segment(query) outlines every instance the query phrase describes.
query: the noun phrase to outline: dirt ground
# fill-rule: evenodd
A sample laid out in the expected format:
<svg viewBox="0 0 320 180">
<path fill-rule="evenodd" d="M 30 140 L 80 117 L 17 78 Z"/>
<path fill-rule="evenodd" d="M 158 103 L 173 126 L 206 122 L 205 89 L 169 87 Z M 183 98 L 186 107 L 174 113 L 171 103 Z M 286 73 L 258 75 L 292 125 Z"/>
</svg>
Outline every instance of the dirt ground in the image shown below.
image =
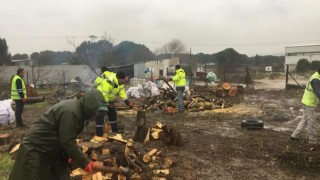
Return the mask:
<svg viewBox="0 0 320 180">
<path fill-rule="evenodd" d="M 160 141 L 151 141 L 145 144 L 147 147 L 156 147 L 166 152 L 166 155 L 174 160 L 175 165 L 172 169 L 168 179 L 264 179 L 320 179 L 320 146 L 311 146 L 306 143 L 307 137 L 305 132 L 302 137 L 303 141 L 298 143 L 289 141 L 290 135 L 298 123 L 302 116 L 302 107 L 300 102 L 303 92 L 301 89 L 295 90 L 265 89 L 266 83 L 274 84 L 275 80 L 266 80 L 256 84 L 263 87 L 253 91 L 246 91 L 242 94 L 234 98 L 230 98 L 234 105 L 233 107 L 224 109 L 210 111 L 177 113 L 172 115 L 163 114 L 162 112 L 155 112 L 148 114 L 147 119 L 148 123 L 152 124 L 157 121 L 165 123 L 175 128 L 181 133 L 184 145 L 180 147 L 174 146 L 169 146 Z M 27 125 L 31 125 L 52 104 L 46 102 L 36 104 L 26 105 L 23 117 Z M 124 125 L 128 134 L 133 134 L 135 127 L 136 112 L 133 110 L 123 110 L 118 111 L 119 119 Z M 254 118 L 264 120 L 265 126 L 264 130 L 248 130 L 240 128 L 240 121 L 246 119 L 251 119 Z M 0 127 L 1 133 L 9 132 L 12 137 L 12 142 L 20 139 L 26 131 L 26 129 L 16 129 L 13 124 L 5 127 Z M 8 146 L 1 146 L 1 153 L 7 152 Z M 94 132 L 92 124 L 85 131 Z"/>
</svg>

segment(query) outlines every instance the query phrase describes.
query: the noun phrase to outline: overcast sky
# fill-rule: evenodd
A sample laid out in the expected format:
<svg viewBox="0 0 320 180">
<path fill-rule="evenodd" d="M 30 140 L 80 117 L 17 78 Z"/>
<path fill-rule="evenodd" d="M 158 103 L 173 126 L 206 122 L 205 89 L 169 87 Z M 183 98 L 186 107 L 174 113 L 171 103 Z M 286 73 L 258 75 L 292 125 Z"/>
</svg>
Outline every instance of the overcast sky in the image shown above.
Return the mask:
<svg viewBox="0 0 320 180">
<path fill-rule="evenodd" d="M 20 53 L 30 53 L 45 50 L 61 51 L 66 50 L 74 50 L 72 46 L 67 42 L 66 37 L 75 36 L 75 42 L 78 46 L 83 40 L 90 40 L 89 35 L 101 36 L 105 33 L 114 38 L 115 45 L 124 40 L 128 40 L 140 44 L 144 44 L 152 51 L 173 39 L 180 39 L 193 54 L 200 52 L 211 54 L 230 47 L 242 54 L 252 55 L 284 55 L 284 46 L 303 44 L 320 44 L 320 0 L 314 0 L 181 0 L 60 0 L 1 0 L 0 13 L 0 37 L 6 39 L 11 54 Z"/>
</svg>

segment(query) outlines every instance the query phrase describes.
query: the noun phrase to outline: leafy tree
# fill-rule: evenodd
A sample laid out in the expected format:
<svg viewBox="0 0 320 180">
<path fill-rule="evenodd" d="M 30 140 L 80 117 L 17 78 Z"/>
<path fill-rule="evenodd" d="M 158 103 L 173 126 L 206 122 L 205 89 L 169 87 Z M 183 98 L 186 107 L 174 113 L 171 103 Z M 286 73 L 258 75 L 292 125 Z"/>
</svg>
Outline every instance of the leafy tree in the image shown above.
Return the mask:
<svg viewBox="0 0 320 180">
<path fill-rule="evenodd" d="M 95 68 L 102 65 L 110 64 L 110 52 L 113 46 L 114 45 L 110 42 L 106 40 L 99 40 L 98 42 L 94 42 L 86 41 L 82 42 L 76 49 L 76 53 L 83 59 L 87 61 Z M 73 60 L 70 62 L 77 62 L 78 64 L 78 60 L 75 60 L 73 56 Z"/>
<path fill-rule="evenodd" d="M 255 57 L 251 57 L 250 56 L 249 61 L 253 63 L 254 66 L 283 66 L 283 65 L 285 62 L 285 56 L 270 56 L 272 55 L 262 56 L 256 55 Z"/>
<path fill-rule="evenodd" d="M 35 65 L 39 65 L 40 53 L 36 52 L 33 52 L 30 56 L 30 57 L 33 61 L 34 66 Z"/>
<path fill-rule="evenodd" d="M 80 58 L 75 55 L 73 55 L 71 59 L 68 60 L 68 63 L 72 65 L 81 65 L 85 63 L 83 62 L 79 59 Z"/>
<path fill-rule="evenodd" d="M 39 63 L 38 65 L 50 65 L 54 64 L 54 53 L 53 51 L 45 50 L 47 51 L 42 51 L 40 52 Z"/>
<path fill-rule="evenodd" d="M 304 58 L 302 59 L 301 59 L 297 62 L 296 71 L 300 73 L 307 72 L 310 68 L 310 64 L 308 60 Z"/>
<path fill-rule="evenodd" d="M 136 44 L 132 42 L 128 41 L 124 41 L 119 44 L 113 47 L 110 53 L 111 64 L 115 65 L 126 64 L 130 64 L 143 61 L 152 60 L 155 58 L 154 54 L 145 46 L 144 45 Z"/>
<path fill-rule="evenodd" d="M 239 67 L 241 67 L 248 62 L 248 57 L 245 55 L 240 54 L 232 48 L 228 48 L 224 50 L 217 53 L 215 58 L 218 64 L 218 66 L 226 72 L 231 72 L 235 70 Z"/>
<path fill-rule="evenodd" d="M 8 46 L 5 39 L 0 38 L 0 66 L 5 65 L 11 65 L 11 59 L 10 61 L 11 56 L 8 50 Z"/>
<path fill-rule="evenodd" d="M 320 61 L 319 61 L 315 60 L 317 61 L 312 61 L 310 65 L 311 66 L 310 69 L 314 71 L 317 71 L 320 67 Z"/>
<path fill-rule="evenodd" d="M 27 59 L 30 57 L 26 54 L 20 54 L 18 53 L 12 56 L 12 60 L 18 60 Z"/>
</svg>

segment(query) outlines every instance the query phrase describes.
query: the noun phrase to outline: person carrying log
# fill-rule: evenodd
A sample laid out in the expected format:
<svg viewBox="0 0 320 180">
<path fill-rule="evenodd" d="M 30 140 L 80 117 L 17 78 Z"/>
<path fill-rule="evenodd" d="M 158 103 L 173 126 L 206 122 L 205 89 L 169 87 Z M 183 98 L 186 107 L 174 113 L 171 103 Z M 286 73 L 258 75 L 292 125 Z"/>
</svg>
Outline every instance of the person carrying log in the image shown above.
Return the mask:
<svg viewBox="0 0 320 180">
<path fill-rule="evenodd" d="M 116 109 L 114 105 L 114 101 L 117 95 L 118 95 L 123 99 L 125 104 L 130 108 L 133 108 L 133 106 L 128 99 L 125 90 L 124 85 L 126 76 L 124 72 L 120 71 L 116 73 L 110 72 L 106 78 L 101 84 L 98 88 L 102 93 L 104 97 L 104 99 L 107 104 L 107 115 L 111 125 L 112 132 L 118 132 L 117 119 L 117 114 Z M 99 136 L 103 136 L 104 116 L 106 115 L 102 113 L 99 113 L 97 118 L 96 125 L 96 135 Z"/>
<path fill-rule="evenodd" d="M 85 156 L 77 144 L 76 139 L 78 135 L 82 132 L 89 119 L 94 119 L 101 104 L 104 103 L 104 99 L 101 93 L 97 90 L 91 90 L 78 100 L 76 99 L 62 101 L 52 107 L 42 115 L 40 119 L 33 124 L 21 142 L 18 152 L 16 160 L 9 178 L 11 180 L 23 180 L 46 179 L 70 179 L 70 170 L 68 166 L 68 159 L 72 159 L 73 162 L 82 168 L 89 172 L 100 169 L 103 163 L 99 162 L 93 162 Z"/>
<path fill-rule="evenodd" d="M 183 94 L 185 90 L 186 83 L 185 72 L 181 67 L 180 65 L 176 65 L 175 68 L 176 71 L 175 74 L 172 78 L 168 78 L 168 82 L 169 81 L 173 80 L 175 83 L 176 88 L 177 92 L 178 107 L 178 111 L 180 112 L 184 112 Z"/>
<path fill-rule="evenodd" d="M 312 75 L 307 84 L 302 98 L 302 103 L 304 108 L 303 117 L 301 121 L 299 123 L 295 130 L 292 134 L 290 138 L 290 140 L 297 141 L 299 141 L 298 136 L 306 126 L 309 138 L 309 143 L 312 144 L 316 144 L 317 142 L 317 135 L 316 124 L 315 109 L 317 106 L 319 102 L 320 96 L 320 69 L 318 69 L 318 72 L 316 72 Z"/>
</svg>

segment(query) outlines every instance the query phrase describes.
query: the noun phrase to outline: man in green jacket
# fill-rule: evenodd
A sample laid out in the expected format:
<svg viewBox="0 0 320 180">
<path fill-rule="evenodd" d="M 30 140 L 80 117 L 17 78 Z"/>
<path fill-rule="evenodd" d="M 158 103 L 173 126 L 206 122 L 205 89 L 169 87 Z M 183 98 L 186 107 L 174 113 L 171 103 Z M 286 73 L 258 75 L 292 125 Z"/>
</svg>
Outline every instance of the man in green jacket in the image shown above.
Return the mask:
<svg viewBox="0 0 320 180">
<path fill-rule="evenodd" d="M 27 180 L 70 179 L 70 172 L 68 166 L 67 159 L 70 158 L 76 164 L 87 171 L 92 173 L 92 169 L 99 168 L 102 164 L 98 162 L 93 162 L 85 156 L 79 148 L 76 141 L 77 136 L 81 133 L 88 120 L 95 117 L 100 106 L 104 101 L 102 94 L 97 90 L 91 90 L 78 100 L 75 99 L 71 100 L 62 101 L 50 108 L 47 112 L 42 115 L 40 119 L 33 124 L 21 142 L 17 157 L 9 179 L 14 180 Z"/>
</svg>

